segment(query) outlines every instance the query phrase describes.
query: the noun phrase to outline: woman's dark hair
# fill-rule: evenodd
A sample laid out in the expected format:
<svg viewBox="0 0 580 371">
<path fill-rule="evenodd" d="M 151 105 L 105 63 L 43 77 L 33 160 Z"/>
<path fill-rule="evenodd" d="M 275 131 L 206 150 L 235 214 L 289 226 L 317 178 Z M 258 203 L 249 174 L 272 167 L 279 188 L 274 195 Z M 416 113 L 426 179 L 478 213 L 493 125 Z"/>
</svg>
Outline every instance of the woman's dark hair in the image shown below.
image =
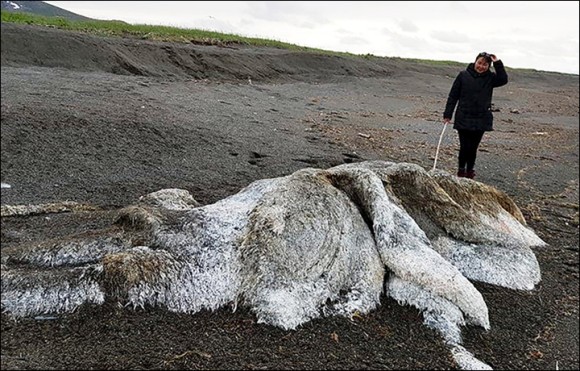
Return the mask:
<svg viewBox="0 0 580 371">
<path fill-rule="evenodd" d="M 476 62 L 480 57 L 484 57 L 488 64 L 491 64 L 492 62 L 491 54 L 490 54 L 486 52 L 482 52 L 478 54 L 476 58 Z"/>
</svg>

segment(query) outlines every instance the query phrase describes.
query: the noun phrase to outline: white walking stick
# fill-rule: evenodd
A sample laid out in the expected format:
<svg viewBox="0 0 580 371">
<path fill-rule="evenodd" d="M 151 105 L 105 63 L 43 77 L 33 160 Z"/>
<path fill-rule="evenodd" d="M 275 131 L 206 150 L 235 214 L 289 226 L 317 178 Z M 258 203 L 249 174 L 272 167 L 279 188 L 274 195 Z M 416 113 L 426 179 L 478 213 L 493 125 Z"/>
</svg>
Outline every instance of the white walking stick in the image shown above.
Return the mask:
<svg viewBox="0 0 580 371">
<path fill-rule="evenodd" d="M 443 125 L 443 129 L 441 133 L 437 147 L 435 156 L 434 163 L 432 170 L 435 170 L 436 168 L 437 160 L 441 142 L 447 125 L 448 124 L 444 122 Z"/>
</svg>

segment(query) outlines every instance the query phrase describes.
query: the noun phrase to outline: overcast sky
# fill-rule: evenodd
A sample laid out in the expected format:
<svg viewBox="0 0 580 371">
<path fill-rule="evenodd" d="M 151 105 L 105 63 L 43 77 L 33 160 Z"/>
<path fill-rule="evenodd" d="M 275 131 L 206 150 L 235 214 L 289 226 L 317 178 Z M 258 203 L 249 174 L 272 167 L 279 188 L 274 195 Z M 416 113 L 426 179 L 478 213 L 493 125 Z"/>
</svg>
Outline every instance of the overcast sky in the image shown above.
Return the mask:
<svg viewBox="0 0 580 371">
<path fill-rule="evenodd" d="M 458 61 L 468 63 L 473 61 L 478 52 L 485 51 L 496 54 L 509 67 L 534 69 L 579 74 L 579 1 L 552 1 L 500 2 L 470 1 L 408 2 L 388 1 L 384 2 L 344 1 L 331 2 L 325 1 L 213 1 L 45 1 L 51 4 L 84 16 L 105 20 L 116 19 L 135 24 L 165 25 L 186 28 L 194 28 L 276 40 L 304 46 L 336 51 L 394 57 Z"/>
</svg>

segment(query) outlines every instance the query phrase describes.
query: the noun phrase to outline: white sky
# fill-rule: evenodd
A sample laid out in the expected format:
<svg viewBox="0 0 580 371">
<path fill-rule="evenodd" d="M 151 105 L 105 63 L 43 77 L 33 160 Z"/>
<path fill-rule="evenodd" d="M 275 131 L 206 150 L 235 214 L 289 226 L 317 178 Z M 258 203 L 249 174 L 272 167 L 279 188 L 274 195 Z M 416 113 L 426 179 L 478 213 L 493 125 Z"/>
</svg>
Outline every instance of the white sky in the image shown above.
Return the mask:
<svg viewBox="0 0 580 371">
<path fill-rule="evenodd" d="M 360 54 L 372 54 L 379 56 L 472 62 L 480 51 L 495 53 L 509 67 L 579 74 L 579 1 L 497 1 L 454 1 L 414 2 L 384 1 L 380 2 L 352 1 L 152 1 L 45 1 L 50 4 L 87 17 L 106 20 L 115 19 L 134 24 L 164 25 L 185 28 L 194 28 L 235 34 L 243 36 L 271 39 L 309 47 Z"/>
</svg>

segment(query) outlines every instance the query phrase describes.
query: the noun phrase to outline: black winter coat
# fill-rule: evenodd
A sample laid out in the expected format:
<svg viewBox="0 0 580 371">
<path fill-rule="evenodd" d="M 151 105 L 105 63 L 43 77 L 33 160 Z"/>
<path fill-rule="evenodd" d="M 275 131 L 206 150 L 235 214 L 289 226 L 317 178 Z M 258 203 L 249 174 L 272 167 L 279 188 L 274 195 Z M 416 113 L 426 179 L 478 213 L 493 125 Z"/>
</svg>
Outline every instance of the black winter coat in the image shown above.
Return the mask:
<svg viewBox="0 0 580 371">
<path fill-rule="evenodd" d="M 489 131 L 493 130 L 493 116 L 491 110 L 493 88 L 505 85 L 508 81 L 508 77 L 502 62 L 499 60 L 494 62 L 495 72 L 488 70 L 481 74 L 475 71 L 473 62 L 465 70 L 460 72 L 456 78 L 453 84 L 448 97 L 444 114 L 444 118 L 451 119 L 457 102 L 459 102 L 455 114 L 454 129 L 476 130 Z"/>
</svg>

